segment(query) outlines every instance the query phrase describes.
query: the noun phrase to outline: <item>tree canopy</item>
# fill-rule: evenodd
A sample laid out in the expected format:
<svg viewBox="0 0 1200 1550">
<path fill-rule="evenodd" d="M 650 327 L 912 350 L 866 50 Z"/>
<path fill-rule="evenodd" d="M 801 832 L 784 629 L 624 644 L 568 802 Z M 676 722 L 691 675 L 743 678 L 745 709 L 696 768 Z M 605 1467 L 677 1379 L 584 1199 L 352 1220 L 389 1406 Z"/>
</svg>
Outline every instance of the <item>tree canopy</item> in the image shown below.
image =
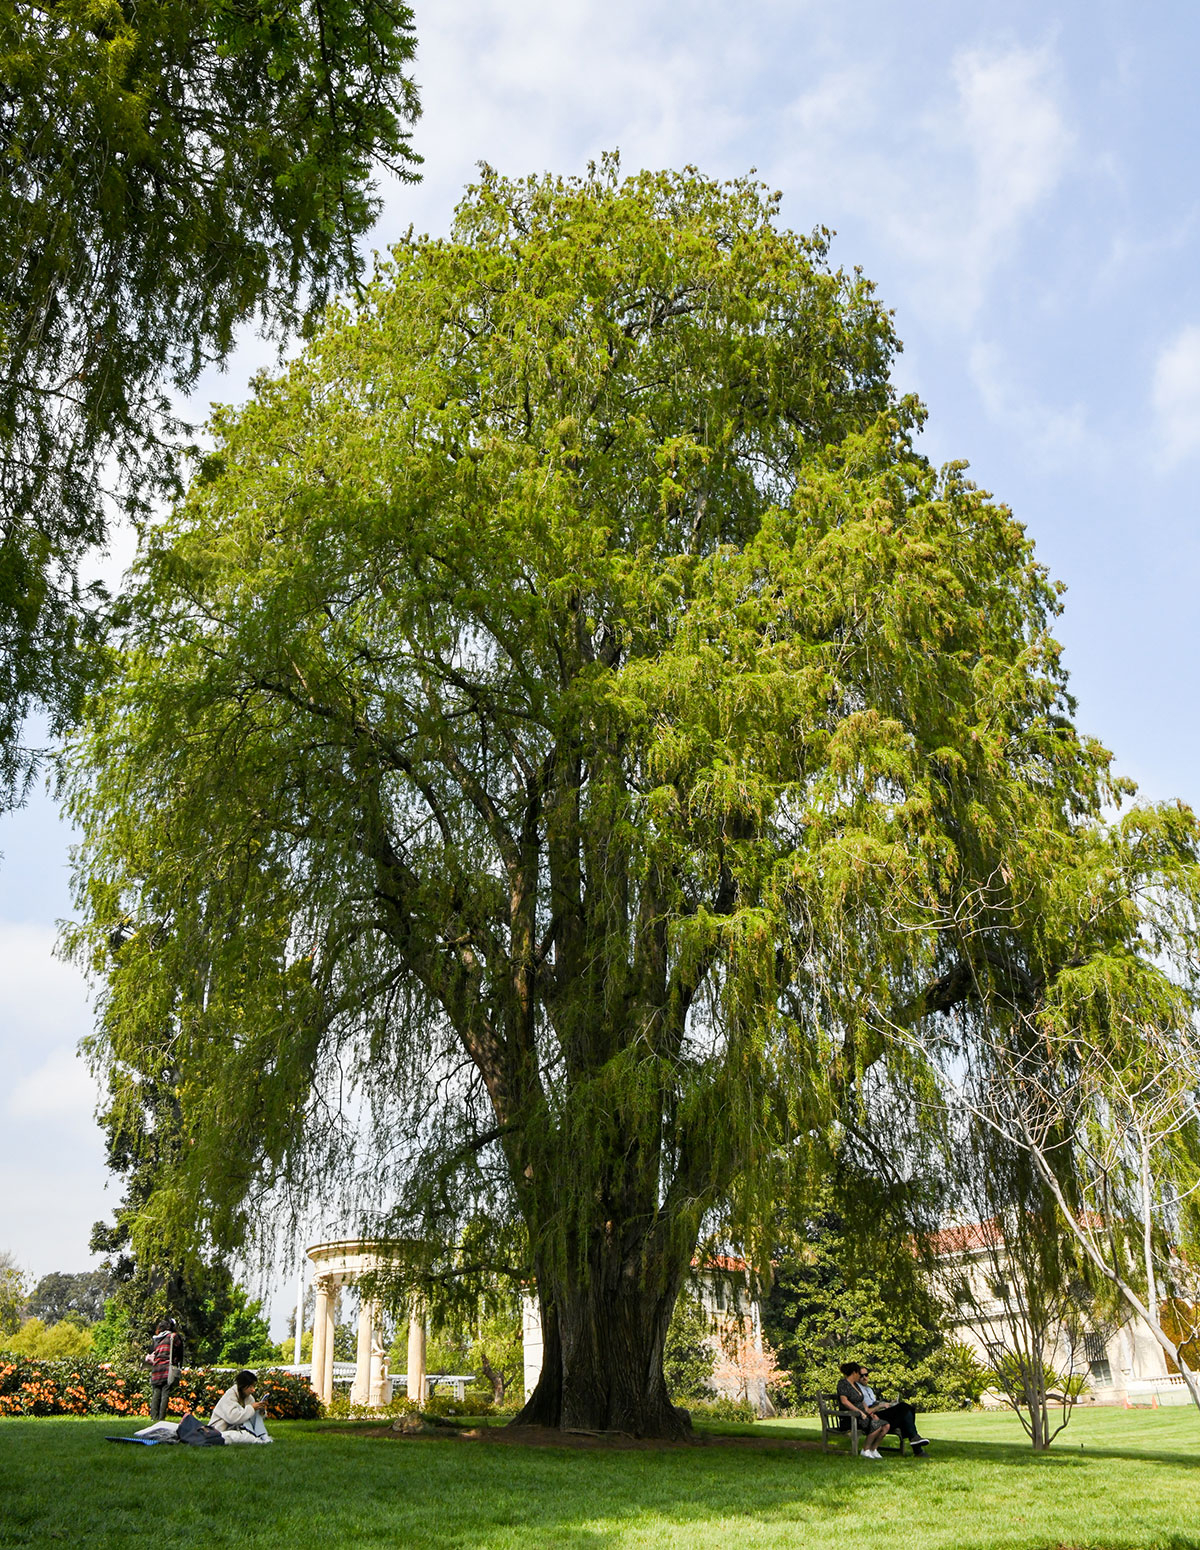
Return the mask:
<svg viewBox="0 0 1200 1550">
<path fill-rule="evenodd" d="M 30 704 L 41 701 L 58 723 L 69 714 L 84 671 L 96 597 L 78 583 L 79 556 L 104 537 L 106 495 L 136 500 L 172 474 L 173 434 L 167 392 L 190 388 L 202 367 L 227 353 L 238 324 L 256 315 L 271 328 L 290 328 L 359 270 L 354 242 L 370 228 L 378 208 L 370 177 L 376 165 L 411 178 L 416 160 L 407 131 L 419 108 L 407 70 L 415 49 L 410 9 L 395 0 L 296 0 L 286 6 L 255 0 L 11 0 L 0 7 L 0 559 L 0 801 L 20 795 L 31 764 L 18 736 Z"/>
<path fill-rule="evenodd" d="M 1103 808 L 1122 795 L 1102 747 L 1077 732 L 1051 623 L 1059 602 L 1020 524 L 952 465 L 936 471 L 914 446 L 922 406 L 892 390 L 893 324 L 863 276 L 830 267 L 826 234 L 781 231 L 774 197 L 750 179 L 718 184 L 693 170 L 622 178 L 611 161 L 580 179 L 484 177 L 461 204 L 451 238 L 400 243 L 356 310 L 335 310 L 299 361 L 214 425 L 218 447 L 171 521 L 147 536 L 127 631 L 73 761 L 73 813 L 83 827 L 80 945 L 106 979 L 97 1048 L 111 1063 L 152 1076 L 171 1049 L 185 1143 L 153 1228 L 241 1241 L 267 1185 L 341 1192 L 379 1235 L 458 1251 L 470 1222 L 518 1219 L 541 1303 L 546 1361 L 526 1419 L 665 1434 L 683 1427 L 662 1383 L 662 1343 L 701 1230 L 718 1232 L 765 1271 L 778 1200 L 816 1187 L 837 1150 L 901 1190 L 914 1174 L 938 1062 L 905 1032 L 933 1026 L 940 1050 L 969 1047 L 1031 997 L 1070 999 L 1118 970 L 1137 996 L 1164 974 L 1139 936 L 1139 894 L 1193 885 L 1196 825 L 1181 808 L 1141 810 L 1137 857 L 1114 863 Z M 904 1144 L 866 1145 L 874 1120 Z"/>
<path fill-rule="evenodd" d="M 111 1277 L 105 1269 L 73 1273 L 53 1272 L 41 1277 L 30 1295 L 26 1307 L 27 1314 L 40 1319 L 49 1326 L 70 1318 L 85 1324 L 95 1323 L 103 1317 L 106 1296 L 111 1288 Z"/>
</svg>

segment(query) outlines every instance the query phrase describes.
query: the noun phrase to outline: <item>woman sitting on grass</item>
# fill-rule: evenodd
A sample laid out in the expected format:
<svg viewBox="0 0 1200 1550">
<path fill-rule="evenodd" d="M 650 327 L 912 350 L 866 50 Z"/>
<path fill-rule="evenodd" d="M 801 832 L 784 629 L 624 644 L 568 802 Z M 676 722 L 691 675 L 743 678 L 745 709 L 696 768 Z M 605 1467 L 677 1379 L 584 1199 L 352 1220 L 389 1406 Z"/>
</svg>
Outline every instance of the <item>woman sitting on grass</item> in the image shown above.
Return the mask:
<svg viewBox="0 0 1200 1550">
<path fill-rule="evenodd" d="M 267 1402 L 254 1400 L 258 1376 L 251 1370 L 243 1370 L 238 1373 L 234 1383 L 225 1393 L 214 1409 L 210 1424 L 224 1433 L 225 1443 L 270 1443 L 272 1439 L 267 1431 L 263 1418 Z"/>
<path fill-rule="evenodd" d="M 889 1424 L 873 1415 L 859 1384 L 860 1369 L 857 1363 L 842 1363 L 841 1368 L 842 1376 L 837 1385 L 836 1392 L 843 1414 L 844 1429 L 849 1429 L 850 1416 L 857 1417 L 860 1427 L 866 1434 L 866 1446 L 860 1449 L 860 1457 L 878 1459 L 882 1457 L 878 1450 L 878 1443 L 890 1430 Z"/>
</svg>

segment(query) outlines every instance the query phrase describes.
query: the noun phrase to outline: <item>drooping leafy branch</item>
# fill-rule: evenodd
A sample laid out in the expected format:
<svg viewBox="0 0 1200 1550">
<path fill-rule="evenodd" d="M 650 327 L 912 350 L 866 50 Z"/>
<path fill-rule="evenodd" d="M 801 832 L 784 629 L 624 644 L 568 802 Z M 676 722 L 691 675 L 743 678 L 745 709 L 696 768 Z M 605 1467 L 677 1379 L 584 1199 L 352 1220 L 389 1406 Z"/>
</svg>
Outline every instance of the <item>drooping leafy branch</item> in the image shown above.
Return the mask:
<svg viewBox="0 0 1200 1550">
<path fill-rule="evenodd" d="M 419 104 L 407 70 L 414 52 L 411 11 L 393 0 L 81 0 L 17 0 L 0 7 L 0 601 L 0 804 L 20 797 L 32 764 L 19 733 L 30 706 L 41 702 L 61 730 L 86 679 L 100 596 L 78 580 L 80 557 L 103 540 L 114 496 L 135 508 L 174 479 L 180 428 L 169 413 L 170 392 L 189 390 L 204 366 L 228 354 L 237 326 L 255 317 L 282 336 L 359 272 L 356 244 L 379 210 L 371 176 L 378 167 L 411 179 L 417 160 L 408 138 Z"/>
</svg>

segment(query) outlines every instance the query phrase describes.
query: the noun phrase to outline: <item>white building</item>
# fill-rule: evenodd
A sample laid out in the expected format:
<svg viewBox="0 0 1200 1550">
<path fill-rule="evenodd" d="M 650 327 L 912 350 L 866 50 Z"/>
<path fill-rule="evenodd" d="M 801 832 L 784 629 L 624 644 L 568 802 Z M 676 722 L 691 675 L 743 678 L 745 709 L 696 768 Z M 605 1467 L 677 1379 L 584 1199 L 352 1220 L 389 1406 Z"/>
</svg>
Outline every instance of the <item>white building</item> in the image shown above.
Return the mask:
<svg viewBox="0 0 1200 1550">
<path fill-rule="evenodd" d="M 1190 1403 L 1182 1378 L 1169 1370 L 1166 1354 L 1143 1319 L 1132 1316 L 1115 1329 L 1084 1331 L 1081 1343 L 1061 1328 L 1046 1357 L 1056 1370 L 1070 1369 L 1087 1380 L 1088 1398 L 1099 1404 L 1147 1404 L 1156 1399 L 1160 1405 Z M 1005 1255 L 997 1224 L 992 1221 L 942 1229 L 934 1238 L 943 1288 L 952 1294 L 955 1286 L 966 1284 L 970 1313 L 954 1326 L 951 1337 L 973 1348 L 983 1363 L 991 1365 L 999 1352 L 1009 1348 L 1011 1339 L 1004 1313 L 1007 1297 L 1004 1276 L 1011 1283 L 1020 1274 Z"/>
</svg>

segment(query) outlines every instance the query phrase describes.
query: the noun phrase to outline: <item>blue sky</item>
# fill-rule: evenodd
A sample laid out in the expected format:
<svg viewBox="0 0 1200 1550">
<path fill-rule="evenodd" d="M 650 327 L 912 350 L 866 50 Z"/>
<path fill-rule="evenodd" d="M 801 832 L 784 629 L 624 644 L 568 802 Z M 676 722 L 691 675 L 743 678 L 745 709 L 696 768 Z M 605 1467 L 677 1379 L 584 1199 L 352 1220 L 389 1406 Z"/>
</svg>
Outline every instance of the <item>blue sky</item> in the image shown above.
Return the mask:
<svg viewBox="0 0 1200 1550">
<path fill-rule="evenodd" d="M 835 260 L 864 268 L 894 311 L 905 348 L 895 376 L 930 406 L 925 448 L 934 459 L 967 458 L 978 482 L 1008 503 L 1034 536 L 1043 562 L 1069 586 L 1059 627 L 1083 726 L 1103 739 L 1146 796 L 1200 803 L 1200 738 L 1192 695 L 1200 557 L 1195 511 L 1200 461 L 1200 192 L 1195 167 L 1200 111 L 1194 80 L 1200 42 L 1200 8 L 1190 3 L 969 4 L 835 0 L 744 0 L 738 8 L 683 0 L 416 0 L 424 113 L 415 138 L 426 159 L 422 185 L 390 189 L 371 247 L 383 248 L 408 226 L 439 233 L 479 159 L 511 172 L 581 170 L 588 159 L 617 146 L 627 169 L 693 163 L 722 177 L 754 167 L 783 194 L 782 219 L 794 228 L 833 227 Z M 89 1023 L 79 976 L 51 956 L 58 920 L 69 913 L 66 831 L 41 793 L 23 811 L 0 821 L 0 1239 L 33 1273 L 84 1267 L 90 1222 L 110 1210 L 89 1080 L 72 1050 Z M 210 398 L 238 401 L 266 352 L 249 338 L 224 374 L 206 379 L 193 407 L 201 417 Z M 105 568 L 118 576 L 130 547 L 119 533 Z"/>
</svg>

